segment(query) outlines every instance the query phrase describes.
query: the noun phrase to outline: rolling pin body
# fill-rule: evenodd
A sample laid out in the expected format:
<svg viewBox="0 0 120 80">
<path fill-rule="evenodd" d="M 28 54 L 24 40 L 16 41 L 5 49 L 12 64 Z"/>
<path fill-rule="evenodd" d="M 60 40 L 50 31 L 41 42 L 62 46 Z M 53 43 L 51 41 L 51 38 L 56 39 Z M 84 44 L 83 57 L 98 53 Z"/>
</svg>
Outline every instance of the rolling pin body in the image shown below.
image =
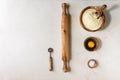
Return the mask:
<svg viewBox="0 0 120 80">
<path fill-rule="evenodd" d="M 61 24 L 62 30 L 61 28 L 62 32 L 62 54 L 63 66 L 63 70 L 64 72 L 68 72 L 69 71 L 68 67 L 69 57 L 69 14 L 67 12 L 67 4 L 66 3 L 62 3 L 62 19 Z"/>
</svg>

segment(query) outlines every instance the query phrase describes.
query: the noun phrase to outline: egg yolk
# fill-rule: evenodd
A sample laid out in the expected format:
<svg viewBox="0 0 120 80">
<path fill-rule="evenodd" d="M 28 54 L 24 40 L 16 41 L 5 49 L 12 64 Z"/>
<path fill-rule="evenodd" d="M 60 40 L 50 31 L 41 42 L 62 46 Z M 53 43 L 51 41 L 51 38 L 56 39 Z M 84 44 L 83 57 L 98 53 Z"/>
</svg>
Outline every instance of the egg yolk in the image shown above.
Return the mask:
<svg viewBox="0 0 120 80">
<path fill-rule="evenodd" d="M 89 41 L 88 43 L 88 47 L 93 48 L 95 45 L 93 41 Z"/>
</svg>

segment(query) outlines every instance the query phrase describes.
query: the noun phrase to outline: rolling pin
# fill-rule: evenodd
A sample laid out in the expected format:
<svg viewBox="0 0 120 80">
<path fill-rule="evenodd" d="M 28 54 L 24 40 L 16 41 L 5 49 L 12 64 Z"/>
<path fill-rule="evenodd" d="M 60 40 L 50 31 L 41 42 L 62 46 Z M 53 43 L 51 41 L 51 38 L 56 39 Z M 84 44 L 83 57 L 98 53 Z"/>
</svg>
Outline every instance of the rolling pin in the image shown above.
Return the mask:
<svg viewBox="0 0 120 80">
<path fill-rule="evenodd" d="M 62 30 L 61 28 L 62 32 L 62 56 L 63 66 L 63 70 L 64 72 L 68 72 L 69 70 L 68 66 L 69 58 L 69 16 L 68 12 L 67 8 L 68 10 L 68 5 L 66 3 L 62 3 L 62 17 L 61 26 Z"/>
</svg>

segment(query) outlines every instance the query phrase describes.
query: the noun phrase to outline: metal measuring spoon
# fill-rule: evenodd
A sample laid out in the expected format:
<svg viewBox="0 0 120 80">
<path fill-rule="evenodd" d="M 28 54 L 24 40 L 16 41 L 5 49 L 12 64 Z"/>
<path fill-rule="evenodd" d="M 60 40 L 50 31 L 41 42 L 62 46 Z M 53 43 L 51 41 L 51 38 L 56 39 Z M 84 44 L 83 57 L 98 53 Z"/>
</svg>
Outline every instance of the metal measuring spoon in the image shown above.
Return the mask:
<svg viewBox="0 0 120 80">
<path fill-rule="evenodd" d="M 51 55 L 52 51 L 53 53 L 53 48 L 48 48 L 48 52 L 50 53 L 49 59 L 50 65 L 49 71 L 53 71 L 53 59 Z"/>
</svg>

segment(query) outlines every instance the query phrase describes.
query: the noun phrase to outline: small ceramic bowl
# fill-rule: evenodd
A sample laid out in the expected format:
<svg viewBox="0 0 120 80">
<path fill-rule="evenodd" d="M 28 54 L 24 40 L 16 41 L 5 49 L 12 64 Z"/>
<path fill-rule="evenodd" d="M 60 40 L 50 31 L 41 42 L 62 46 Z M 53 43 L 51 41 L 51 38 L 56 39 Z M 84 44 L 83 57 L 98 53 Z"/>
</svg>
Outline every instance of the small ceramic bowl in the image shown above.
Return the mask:
<svg viewBox="0 0 120 80">
<path fill-rule="evenodd" d="M 84 41 L 84 45 L 85 49 L 87 49 L 89 51 L 95 51 L 98 47 L 99 43 L 97 39 L 98 38 L 93 37 L 89 37 Z"/>
<path fill-rule="evenodd" d="M 96 68 L 98 65 L 97 61 L 94 59 L 90 59 L 87 64 L 89 68 Z"/>
</svg>

